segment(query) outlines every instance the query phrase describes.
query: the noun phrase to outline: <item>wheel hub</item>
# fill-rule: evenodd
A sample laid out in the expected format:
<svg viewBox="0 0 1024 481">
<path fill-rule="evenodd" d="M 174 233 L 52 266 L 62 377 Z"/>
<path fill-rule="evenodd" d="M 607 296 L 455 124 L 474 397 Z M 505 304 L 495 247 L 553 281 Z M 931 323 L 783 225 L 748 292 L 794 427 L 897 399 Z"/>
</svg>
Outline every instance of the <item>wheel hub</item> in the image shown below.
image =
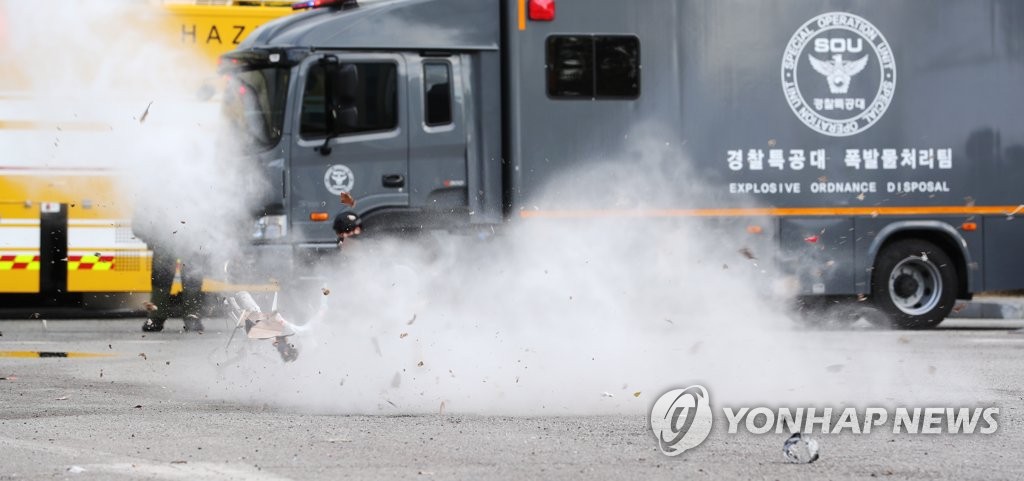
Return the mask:
<svg viewBox="0 0 1024 481">
<path fill-rule="evenodd" d="M 911 316 L 926 315 L 939 303 L 943 288 L 942 279 L 937 266 L 926 258 L 918 256 L 909 256 L 896 264 L 890 273 L 888 281 L 888 286 L 891 300 L 896 307 L 906 314 Z"/>
<path fill-rule="evenodd" d="M 916 293 L 920 285 L 917 279 L 913 275 L 900 274 L 894 283 L 894 291 L 898 297 L 908 298 Z"/>
</svg>

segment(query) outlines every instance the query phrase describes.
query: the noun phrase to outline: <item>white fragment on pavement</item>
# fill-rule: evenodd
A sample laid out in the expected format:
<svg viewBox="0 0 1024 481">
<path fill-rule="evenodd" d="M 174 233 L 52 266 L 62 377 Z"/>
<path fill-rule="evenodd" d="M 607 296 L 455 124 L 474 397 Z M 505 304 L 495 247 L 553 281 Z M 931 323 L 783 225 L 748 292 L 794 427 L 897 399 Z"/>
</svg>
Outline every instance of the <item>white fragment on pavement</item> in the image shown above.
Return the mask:
<svg viewBox="0 0 1024 481">
<path fill-rule="evenodd" d="M 77 474 L 87 471 L 83 467 L 75 465 L 69 467 L 66 471 L 71 474 Z"/>
<path fill-rule="evenodd" d="M 819 446 L 817 441 L 812 438 L 803 436 L 800 432 L 796 432 L 784 442 L 783 450 L 784 458 L 787 462 L 797 464 L 809 464 L 819 459 Z"/>
</svg>

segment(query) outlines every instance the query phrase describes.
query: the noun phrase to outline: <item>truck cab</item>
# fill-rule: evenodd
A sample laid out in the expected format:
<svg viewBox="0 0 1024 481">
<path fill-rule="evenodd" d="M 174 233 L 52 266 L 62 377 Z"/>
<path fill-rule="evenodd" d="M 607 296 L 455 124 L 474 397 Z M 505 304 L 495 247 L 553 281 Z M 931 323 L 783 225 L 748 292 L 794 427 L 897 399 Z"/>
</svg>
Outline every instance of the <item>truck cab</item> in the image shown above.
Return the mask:
<svg viewBox="0 0 1024 481">
<path fill-rule="evenodd" d="M 270 186 L 259 208 L 253 239 L 269 249 L 318 251 L 337 247 L 330 220 L 349 208 L 338 199 L 346 193 L 356 201 L 354 209 L 372 229 L 402 230 L 500 221 L 500 184 L 483 180 L 500 177 L 490 171 L 498 164 L 497 144 L 479 141 L 486 129 L 498 129 L 497 125 L 485 126 L 483 119 L 501 111 L 498 78 L 486 79 L 498 64 L 498 8 L 495 2 L 407 2 L 398 10 L 394 1 L 363 4 L 345 1 L 289 17 L 256 32 L 235 51 L 222 58 L 221 68 L 229 77 L 225 106 L 246 155 L 252 156 Z M 474 89 L 470 85 L 494 86 L 488 90 Z"/>
</svg>

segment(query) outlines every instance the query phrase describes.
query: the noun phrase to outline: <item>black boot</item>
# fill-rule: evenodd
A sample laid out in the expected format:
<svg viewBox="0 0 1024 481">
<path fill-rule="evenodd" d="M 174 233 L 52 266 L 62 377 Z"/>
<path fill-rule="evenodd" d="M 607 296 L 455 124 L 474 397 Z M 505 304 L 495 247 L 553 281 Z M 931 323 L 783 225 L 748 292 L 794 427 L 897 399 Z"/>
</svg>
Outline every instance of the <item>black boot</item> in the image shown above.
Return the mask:
<svg viewBox="0 0 1024 481">
<path fill-rule="evenodd" d="M 163 330 L 164 326 L 164 320 L 152 319 L 147 319 L 142 326 L 142 332 L 159 332 Z"/>
</svg>

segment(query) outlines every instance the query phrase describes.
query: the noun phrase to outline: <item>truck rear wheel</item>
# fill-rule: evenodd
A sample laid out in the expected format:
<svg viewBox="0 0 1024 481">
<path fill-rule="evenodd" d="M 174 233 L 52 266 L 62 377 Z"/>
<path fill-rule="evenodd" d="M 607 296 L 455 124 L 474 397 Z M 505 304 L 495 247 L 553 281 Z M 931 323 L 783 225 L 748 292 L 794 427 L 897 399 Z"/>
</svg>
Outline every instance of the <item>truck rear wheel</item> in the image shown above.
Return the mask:
<svg viewBox="0 0 1024 481">
<path fill-rule="evenodd" d="M 872 275 L 872 302 L 887 314 L 893 327 L 908 329 L 923 329 L 935 327 L 950 313 L 955 303 L 957 288 L 957 277 L 954 264 L 948 254 L 931 242 L 917 239 L 906 239 L 896 241 L 884 247 L 876 259 Z"/>
</svg>

